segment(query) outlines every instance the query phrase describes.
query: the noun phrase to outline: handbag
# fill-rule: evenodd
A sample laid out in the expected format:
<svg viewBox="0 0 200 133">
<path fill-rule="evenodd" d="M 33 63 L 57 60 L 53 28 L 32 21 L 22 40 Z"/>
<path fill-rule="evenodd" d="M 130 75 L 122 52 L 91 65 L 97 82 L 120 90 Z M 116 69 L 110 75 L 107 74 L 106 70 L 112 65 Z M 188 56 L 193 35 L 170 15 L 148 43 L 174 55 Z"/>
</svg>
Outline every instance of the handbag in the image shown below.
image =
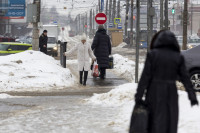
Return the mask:
<svg viewBox="0 0 200 133">
<path fill-rule="evenodd" d="M 97 62 L 95 61 L 93 65 L 92 76 L 95 77 L 99 77 L 99 70 Z"/>
<path fill-rule="evenodd" d="M 93 60 L 90 67 L 91 70 L 93 70 L 94 62 Z"/>
<path fill-rule="evenodd" d="M 148 133 L 148 127 L 149 115 L 149 111 L 147 107 L 144 103 L 139 103 L 141 104 L 136 104 L 134 107 L 132 115 L 131 120 L 130 126 L 129 133 Z"/>
<path fill-rule="evenodd" d="M 113 69 L 114 67 L 114 62 L 113 64 L 114 60 L 113 56 L 109 56 L 109 65 L 108 69 Z"/>
</svg>

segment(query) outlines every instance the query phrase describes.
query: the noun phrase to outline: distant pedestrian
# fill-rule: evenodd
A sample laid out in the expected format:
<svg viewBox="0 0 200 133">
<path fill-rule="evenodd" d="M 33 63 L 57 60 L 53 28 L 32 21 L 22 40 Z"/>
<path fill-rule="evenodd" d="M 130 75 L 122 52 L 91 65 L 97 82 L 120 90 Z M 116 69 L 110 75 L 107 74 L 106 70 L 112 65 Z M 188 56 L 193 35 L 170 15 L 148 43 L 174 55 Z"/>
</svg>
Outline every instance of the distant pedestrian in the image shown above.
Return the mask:
<svg viewBox="0 0 200 133">
<path fill-rule="evenodd" d="M 99 31 L 97 31 L 92 44 L 92 50 L 94 50 L 94 53 L 97 58 L 97 62 L 99 67 L 100 73 L 100 78 L 103 79 L 105 78 L 106 70 L 109 66 L 109 55 L 111 55 L 111 44 L 109 36 L 106 34 L 106 30 L 104 29 L 103 25 L 99 25 L 98 30 Z"/>
<path fill-rule="evenodd" d="M 90 44 L 86 42 L 86 36 L 84 33 L 81 38 L 81 42 L 79 43 L 69 51 L 63 54 L 66 56 L 69 56 L 73 54 L 77 51 L 78 65 L 79 72 L 80 78 L 80 84 L 84 84 L 82 85 L 86 86 L 87 79 L 88 75 L 88 71 L 90 70 L 90 66 L 91 64 L 89 59 L 92 58 L 93 61 L 97 60 L 96 59 L 96 57 L 95 57 L 91 48 L 91 45 Z M 84 80 L 82 79 L 83 75 L 84 72 Z"/>
<path fill-rule="evenodd" d="M 40 51 L 46 54 L 47 54 L 47 43 L 48 41 L 47 30 L 44 30 L 39 39 L 39 45 Z"/>
<path fill-rule="evenodd" d="M 177 133 L 178 119 L 179 112 L 178 103 L 178 94 L 176 84 L 176 80 L 179 79 L 184 85 L 188 94 L 188 96 L 192 106 L 194 105 L 198 105 L 198 103 L 195 92 L 192 85 L 191 81 L 190 81 L 188 72 L 186 70 L 184 58 L 181 54 L 179 46 L 175 36 L 173 33 L 167 30 L 165 30 L 157 33 L 154 37 L 151 44 L 151 51 L 147 55 L 145 65 L 137 90 L 135 97 L 136 104 L 143 103 L 142 99 L 145 92 L 145 102 L 146 102 L 150 112 L 149 119 L 149 129 L 148 133 Z"/>
</svg>

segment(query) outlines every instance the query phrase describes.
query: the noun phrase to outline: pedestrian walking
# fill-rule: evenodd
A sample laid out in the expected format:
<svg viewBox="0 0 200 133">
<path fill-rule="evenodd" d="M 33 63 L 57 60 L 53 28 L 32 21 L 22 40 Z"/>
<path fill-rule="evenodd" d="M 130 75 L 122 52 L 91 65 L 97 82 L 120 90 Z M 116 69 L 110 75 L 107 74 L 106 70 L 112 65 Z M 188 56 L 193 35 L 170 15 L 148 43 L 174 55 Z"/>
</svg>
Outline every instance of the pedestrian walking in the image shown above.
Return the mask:
<svg viewBox="0 0 200 133">
<path fill-rule="evenodd" d="M 91 48 L 91 45 L 86 42 L 86 36 L 84 33 L 81 38 L 81 42 L 79 43 L 69 51 L 64 53 L 65 56 L 70 56 L 77 51 L 78 65 L 80 80 L 80 84 L 84 84 L 82 85 L 86 86 L 87 79 L 88 75 L 88 71 L 90 70 L 90 60 L 89 60 L 91 57 L 94 62 L 96 59 L 96 57 L 95 57 Z M 83 75 L 84 72 L 84 80 L 82 79 Z"/>
<path fill-rule="evenodd" d="M 187 71 L 185 65 L 184 57 L 181 55 L 179 45 L 174 34 L 168 30 L 164 30 L 157 33 L 152 40 L 151 45 L 151 51 L 147 55 L 145 65 L 140 81 L 138 85 L 137 92 L 135 96 L 136 105 L 143 103 L 142 99 L 145 92 L 145 103 L 147 104 L 149 112 L 149 122 L 148 133 L 177 133 L 178 117 L 179 113 L 178 102 L 178 94 L 176 84 L 176 80 L 179 79 L 183 83 L 188 94 L 188 96 L 192 106 L 198 105 L 198 103 L 195 92 L 194 90 Z"/>
<path fill-rule="evenodd" d="M 103 25 L 99 25 L 98 30 L 99 31 L 97 31 L 92 44 L 92 50 L 93 50 L 96 57 L 97 57 L 97 61 L 99 68 L 100 74 L 100 78 L 103 79 L 105 78 L 106 70 L 109 66 L 109 55 L 111 55 L 111 44 L 109 36 L 106 34 L 106 30 L 104 29 Z"/>
<path fill-rule="evenodd" d="M 39 39 L 39 45 L 40 51 L 46 54 L 47 54 L 47 43 L 48 41 L 47 30 L 44 30 Z"/>
</svg>

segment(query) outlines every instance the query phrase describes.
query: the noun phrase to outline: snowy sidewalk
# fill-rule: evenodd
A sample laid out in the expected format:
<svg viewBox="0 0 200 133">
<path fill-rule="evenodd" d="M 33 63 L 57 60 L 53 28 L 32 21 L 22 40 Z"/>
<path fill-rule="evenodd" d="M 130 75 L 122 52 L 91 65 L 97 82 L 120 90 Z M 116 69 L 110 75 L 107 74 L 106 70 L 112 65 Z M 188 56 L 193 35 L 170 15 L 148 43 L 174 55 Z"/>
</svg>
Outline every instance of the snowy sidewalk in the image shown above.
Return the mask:
<svg viewBox="0 0 200 133">
<path fill-rule="evenodd" d="M 86 100 L 89 105 L 103 106 L 110 107 L 117 107 L 119 110 L 119 114 L 115 116 L 111 122 L 107 123 L 108 125 L 112 125 L 114 131 L 118 132 L 119 133 L 127 133 L 129 128 L 130 120 L 134 104 L 135 104 L 134 100 L 134 96 L 136 92 L 137 84 L 133 83 L 129 83 L 120 86 L 114 89 L 107 93 L 101 94 L 96 94 L 92 97 L 91 98 Z M 178 133 L 199 133 L 200 129 L 200 116 L 199 112 L 200 108 L 198 105 L 198 107 L 196 106 L 192 108 L 191 107 L 187 94 L 185 91 L 179 91 L 179 106 L 180 108 Z M 198 95 L 198 99 L 200 102 L 200 95 Z"/>
</svg>

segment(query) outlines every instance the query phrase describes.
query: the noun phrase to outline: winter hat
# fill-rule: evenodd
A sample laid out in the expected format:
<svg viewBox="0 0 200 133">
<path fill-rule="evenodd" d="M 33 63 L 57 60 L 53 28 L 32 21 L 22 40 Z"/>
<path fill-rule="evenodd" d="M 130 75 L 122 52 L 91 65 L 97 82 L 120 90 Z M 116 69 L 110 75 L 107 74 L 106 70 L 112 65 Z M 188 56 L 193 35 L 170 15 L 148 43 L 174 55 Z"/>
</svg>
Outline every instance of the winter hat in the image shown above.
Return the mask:
<svg viewBox="0 0 200 133">
<path fill-rule="evenodd" d="M 43 33 L 47 33 L 47 30 L 44 30 Z"/>
<path fill-rule="evenodd" d="M 83 40 L 87 40 L 87 38 L 85 34 L 84 33 L 81 37 L 81 42 Z"/>
</svg>

